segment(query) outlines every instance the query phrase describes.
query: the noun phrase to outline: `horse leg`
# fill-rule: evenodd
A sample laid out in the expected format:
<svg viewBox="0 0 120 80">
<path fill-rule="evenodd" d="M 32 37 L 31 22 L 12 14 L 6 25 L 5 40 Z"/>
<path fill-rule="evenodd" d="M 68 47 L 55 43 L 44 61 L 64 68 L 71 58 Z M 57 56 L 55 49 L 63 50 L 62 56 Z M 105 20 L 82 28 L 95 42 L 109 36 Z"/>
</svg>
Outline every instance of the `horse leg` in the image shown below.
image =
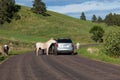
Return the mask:
<svg viewBox="0 0 120 80">
<path fill-rule="evenodd" d="M 38 49 L 37 47 L 36 52 L 37 57 L 38 55 L 39 47 Z"/>
<path fill-rule="evenodd" d="M 46 55 L 48 55 L 49 48 L 47 48 L 46 51 Z"/>
<path fill-rule="evenodd" d="M 38 53 L 38 49 L 36 47 L 35 51 L 35 55 L 39 54 Z"/>
<path fill-rule="evenodd" d="M 6 52 L 3 52 L 3 56 L 7 56 Z"/>
<path fill-rule="evenodd" d="M 7 50 L 5 48 L 3 53 L 5 57 L 6 56 L 9 54 L 7 54 Z"/>
</svg>

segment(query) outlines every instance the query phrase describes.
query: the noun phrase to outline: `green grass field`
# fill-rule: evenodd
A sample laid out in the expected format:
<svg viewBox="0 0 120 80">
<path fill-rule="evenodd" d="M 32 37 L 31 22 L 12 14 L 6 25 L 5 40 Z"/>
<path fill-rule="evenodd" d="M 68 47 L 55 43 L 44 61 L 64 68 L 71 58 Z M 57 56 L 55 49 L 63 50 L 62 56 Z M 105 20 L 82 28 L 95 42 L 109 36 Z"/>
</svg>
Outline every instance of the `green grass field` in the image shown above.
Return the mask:
<svg viewBox="0 0 120 80">
<path fill-rule="evenodd" d="M 69 37 L 73 39 L 73 42 L 88 43 L 94 43 L 90 38 L 91 34 L 89 34 L 89 30 L 95 25 L 99 25 L 103 27 L 105 29 L 106 33 L 106 35 L 109 31 L 114 29 L 114 27 L 109 28 L 107 25 L 103 24 L 96 24 L 89 21 L 83 21 L 79 19 L 73 18 L 68 16 L 53 12 L 49 11 L 46 13 L 50 15 L 51 16 L 44 16 L 36 14 L 31 12 L 30 8 L 25 7 L 21 7 L 21 9 L 18 13 L 21 17 L 21 19 L 16 21 L 17 20 L 13 20 L 9 25 L 9 23 L 5 23 L 5 24 L 0 26 L 0 37 L 3 38 L 7 38 L 13 40 L 19 40 L 29 42 L 43 41 L 47 41 L 49 38 L 54 37 L 52 38 L 65 37 Z"/>
</svg>

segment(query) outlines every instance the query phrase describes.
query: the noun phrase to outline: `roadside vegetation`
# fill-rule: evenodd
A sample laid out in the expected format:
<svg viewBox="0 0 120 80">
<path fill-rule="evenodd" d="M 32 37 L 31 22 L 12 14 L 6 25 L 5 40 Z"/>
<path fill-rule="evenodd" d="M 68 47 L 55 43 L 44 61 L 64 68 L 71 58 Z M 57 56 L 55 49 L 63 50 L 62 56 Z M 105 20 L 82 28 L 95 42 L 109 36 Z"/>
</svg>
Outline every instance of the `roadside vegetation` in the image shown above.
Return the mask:
<svg viewBox="0 0 120 80">
<path fill-rule="evenodd" d="M 10 48 L 9 48 L 9 53 L 8 56 L 3 56 L 3 55 L 1 55 L 1 51 L 0 51 L 0 62 L 10 57 L 11 56 L 22 54 L 30 51 L 34 51 L 34 47 L 36 47 L 34 46 L 34 43 L 29 43 L 29 42 L 22 42 L 22 41 L 10 40 L 5 38 L 0 38 L 0 46 L 4 46 L 4 44 L 6 44 L 9 45 Z M 0 50 L 2 50 L 0 49 Z"/>
<path fill-rule="evenodd" d="M 108 34 L 104 37 L 104 42 L 100 44 L 98 45 L 100 46 L 96 46 L 92 47 L 93 46 L 89 47 L 81 47 L 78 51 L 79 55 L 81 55 L 85 57 L 92 58 L 92 59 L 106 62 L 116 64 L 120 64 L 120 28 L 118 27 L 117 26 L 114 30 L 110 30 Z M 109 28 L 111 28 L 110 26 Z"/>
<path fill-rule="evenodd" d="M 119 64 L 120 66 L 120 58 L 119 57 L 115 57 L 109 56 L 105 54 L 105 51 L 103 47 L 105 46 L 101 45 L 100 46 L 94 47 L 87 47 L 81 48 L 77 51 L 79 54 L 81 56 L 93 59 L 94 60 L 105 62 L 115 64 Z M 90 53 L 89 49 L 92 50 Z"/>
<path fill-rule="evenodd" d="M 109 33 L 105 40 L 105 42 L 104 47 L 107 55 L 115 57 L 120 57 L 120 30 L 115 30 L 117 31 L 113 31 Z"/>
</svg>

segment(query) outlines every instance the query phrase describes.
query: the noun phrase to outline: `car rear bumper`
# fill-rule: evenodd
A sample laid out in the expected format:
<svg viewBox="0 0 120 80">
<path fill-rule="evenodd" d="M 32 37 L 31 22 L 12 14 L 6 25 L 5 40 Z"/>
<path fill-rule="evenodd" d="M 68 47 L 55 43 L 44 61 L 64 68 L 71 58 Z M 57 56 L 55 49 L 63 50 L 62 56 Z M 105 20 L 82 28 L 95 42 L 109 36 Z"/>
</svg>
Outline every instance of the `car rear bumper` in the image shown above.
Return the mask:
<svg viewBox="0 0 120 80">
<path fill-rule="evenodd" d="M 57 50 L 57 53 L 73 53 L 75 51 L 73 50 Z"/>
</svg>

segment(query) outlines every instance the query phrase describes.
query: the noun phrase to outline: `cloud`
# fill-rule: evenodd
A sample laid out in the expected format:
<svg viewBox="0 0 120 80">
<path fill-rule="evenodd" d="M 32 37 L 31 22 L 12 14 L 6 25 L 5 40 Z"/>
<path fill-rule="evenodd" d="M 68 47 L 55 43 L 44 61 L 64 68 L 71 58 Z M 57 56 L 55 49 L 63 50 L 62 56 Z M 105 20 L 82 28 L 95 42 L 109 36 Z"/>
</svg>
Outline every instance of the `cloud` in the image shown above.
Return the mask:
<svg viewBox="0 0 120 80">
<path fill-rule="evenodd" d="M 25 5 L 25 3 L 22 3 L 18 2 L 17 4 L 21 5 Z"/>
<path fill-rule="evenodd" d="M 66 14 L 69 13 L 78 13 L 79 11 L 79 13 L 83 11 L 84 12 L 90 11 L 93 10 L 91 11 L 98 10 L 107 10 L 120 8 L 119 4 L 120 6 L 120 1 L 116 1 L 110 2 L 106 1 L 102 2 L 93 1 L 89 1 L 87 2 L 86 2 L 78 4 L 71 4 L 63 6 L 48 6 L 48 10 L 56 11 L 57 12 Z"/>
<path fill-rule="evenodd" d="M 115 13 L 116 13 L 120 14 L 120 0 L 41 0 L 46 3 L 47 9 L 53 11 L 61 13 L 74 17 L 79 18 L 81 14 L 81 12 L 85 12 L 85 14 L 87 18 L 87 19 L 91 19 L 91 17 L 94 13 L 96 16 L 100 16 L 104 18 L 105 16 L 106 15 L 110 13 L 110 12 Z M 16 0 L 17 5 L 18 4 L 27 6 L 32 7 L 32 1 L 35 1 L 33 0 Z"/>
<path fill-rule="evenodd" d="M 15 0 L 18 2 L 32 2 L 34 0 Z"/>
<path fill-rule="evenodd" d="M 107 14 L 111 13 L 115 13 L 120 14 L 120 9 L 112 9 L 110 10 L 99 10 L 89 11 L 85 12 L 85 17 L 86 15 L 87 20 L 91 20 L 91 19 L 93 15 L 94 14 L 95 14 L 97 18 L 98 16 L 102 17 L 104 19 Z M 79 13 L 69 13 L 65 14 L 76 18 L 80 18 L 81 13 L 77 12 Z"/>
<path fill-rule="evenodd" d="M 77 4 L 75 3 L 79 3 L 84 2 L 89 0 L 41 0 L 46 3 L 48 3 L 46 4 L 50 6 L 54 6 L 58 5 L 56 6 L 61 5 L 59 6 L 63 5 L 66 5 L 74 3 Z"/>
<path fill-rule="evenodd" d="M 16 0 L 16 3 L 22 5 L 31 7 L 32 5 L 32 1 L 34 0 Z"/>
</svg>

